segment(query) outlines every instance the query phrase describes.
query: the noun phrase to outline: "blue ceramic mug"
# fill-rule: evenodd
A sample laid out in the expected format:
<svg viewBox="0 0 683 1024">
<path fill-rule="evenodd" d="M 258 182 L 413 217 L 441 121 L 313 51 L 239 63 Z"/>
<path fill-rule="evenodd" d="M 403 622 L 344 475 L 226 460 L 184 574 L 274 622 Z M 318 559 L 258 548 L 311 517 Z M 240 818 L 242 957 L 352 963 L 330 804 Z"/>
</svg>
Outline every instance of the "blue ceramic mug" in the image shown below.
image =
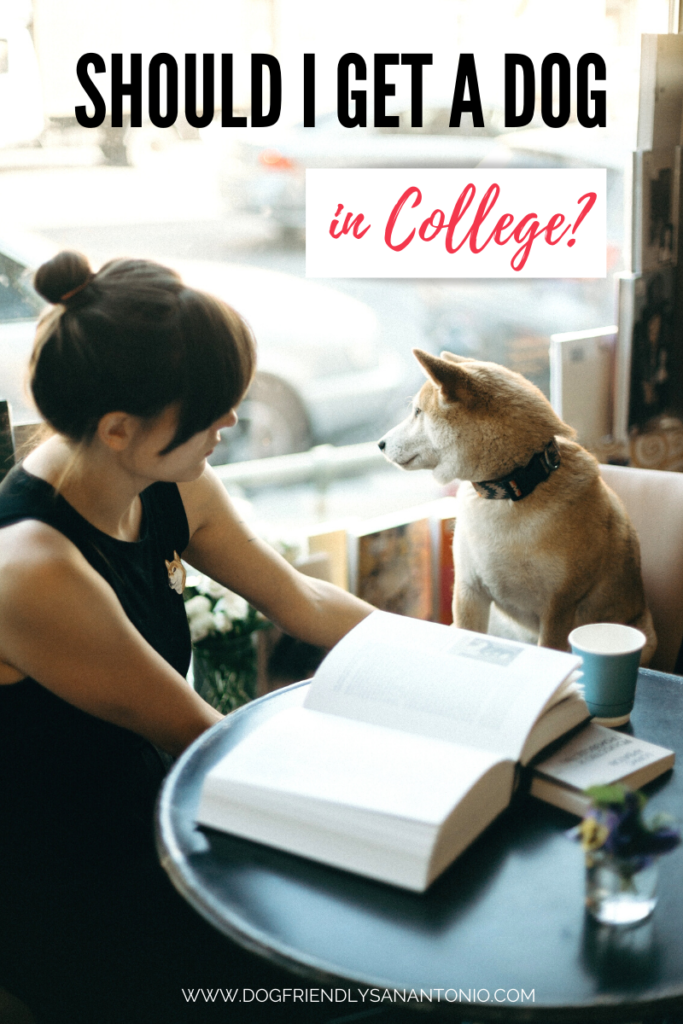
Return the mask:
<svg viewBox="0 0 683 1024">
<path fill-rule="evenodd" d="M 621 725 L 628 721 L 633 707 L 641 652 L 648 639 L 641 631 L 629 626 L 613 623 L 595 623 L 578 627 L 568 634 L 572 652 L 582 658 L 582 682 L 588 709 L 600 724 L 612 726 Z"/>
</svg>

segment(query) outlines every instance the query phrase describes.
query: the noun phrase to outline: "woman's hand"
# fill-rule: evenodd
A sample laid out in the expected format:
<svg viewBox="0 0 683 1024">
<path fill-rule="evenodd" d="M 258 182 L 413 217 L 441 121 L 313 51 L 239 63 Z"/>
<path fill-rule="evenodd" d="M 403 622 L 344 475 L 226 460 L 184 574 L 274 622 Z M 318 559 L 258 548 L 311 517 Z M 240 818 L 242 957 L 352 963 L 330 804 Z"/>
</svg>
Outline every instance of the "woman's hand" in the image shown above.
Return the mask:
<svg viewBox="0 0 683 1024">
<path fill-rule="evenodd" d="M 331 584 L 305 576 L 298 572 L 270 547 L 258 538 L 240 518 L 215 472 L 208 466 L 201 478 L 191 483 L 179 485 L 188 518 L 191 540 L 183 556 L 192 566 L 242 596 L 290 635 L 322 647 L 332 647 L 354 626 L 374 610 L 372 606 Z"/>
<path fill-rule="evenodd" d="M 205 730 L 223 717 L 195 693 L 186 681 L 153 649 L 130 622 L 112 589 L 69 540 L 50 526 L 30 519 L 5 528 L 6 536 L 0 568 L 0 659 L 16 670 L 15 678 L 30 676 L 63 699 L 89 713 L 136 732 L 175 756 Z"/>
</svg>

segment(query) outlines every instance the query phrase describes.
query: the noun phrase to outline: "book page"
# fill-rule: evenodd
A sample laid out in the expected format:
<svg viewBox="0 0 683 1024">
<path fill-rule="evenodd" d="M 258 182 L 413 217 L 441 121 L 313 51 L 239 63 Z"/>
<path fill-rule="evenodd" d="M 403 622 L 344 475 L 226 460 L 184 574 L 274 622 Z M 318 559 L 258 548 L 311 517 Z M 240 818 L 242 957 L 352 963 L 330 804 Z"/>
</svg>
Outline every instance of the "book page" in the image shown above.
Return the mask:
<svg viewBox="0 0 683 1024">
<path fill-rule="evenodd" d="M 524 745 L 520 758 L 521 764 L 526 766 L 533 757 L 560 737 L 588 719 L 591 715 L 580 692 L 575 688 L 560 701 L 552 704 L 536 722 Z"/>
<path fill-rule="evenodd" d="M 376 830 L 380 836 L 387 827 L 386 816 L 437 827 L 483 775 L 504 760 L 488 752 L 464 749 L 455 745 L 300 708 L 292 708 L 275 715 L 247 736 L 210 771 L 205 783 L 198 820 L 215 825 L 206 810 L 214 793 L 218 801 L 245 802 L 264 811 L 315 822 L 326 821 L 327 827 L 344 832 L 350 827 Z M 375 812 L 378 818 L 354 817 L 353 809 Z M 510 799 L 513 770 L 511 766 L 503 798 Z M 425 850 L 434 837 L 432 829 L 425 834 Z"/>
<path fill-rule="evenodd" d="M 561 684 L 581 662 L 576 656 L 406 617 L 376 611 L 351 631 L 327 656 L 316 675 L 304 705 L 308 708 L 495 752 L 518 761 L 526 738 L 543 709 L 551 705 Z"/>
</svg>

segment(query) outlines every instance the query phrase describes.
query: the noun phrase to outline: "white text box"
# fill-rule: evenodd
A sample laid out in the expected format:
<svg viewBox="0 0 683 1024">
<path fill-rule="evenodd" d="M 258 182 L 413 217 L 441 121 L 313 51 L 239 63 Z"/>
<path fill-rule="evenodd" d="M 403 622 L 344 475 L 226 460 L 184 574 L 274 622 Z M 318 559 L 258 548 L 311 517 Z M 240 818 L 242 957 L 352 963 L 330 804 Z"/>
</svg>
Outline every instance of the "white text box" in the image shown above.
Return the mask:
<svg viewBox="0 0 683 1024">
<path fill-rule="evenodd" d="M 306 272 L 309 277 L 475 278 L 496 277 L 606 277 L 606 171 L 602 169 L 476 169 L 319 169 L 306 171 Z"/>
</svg>

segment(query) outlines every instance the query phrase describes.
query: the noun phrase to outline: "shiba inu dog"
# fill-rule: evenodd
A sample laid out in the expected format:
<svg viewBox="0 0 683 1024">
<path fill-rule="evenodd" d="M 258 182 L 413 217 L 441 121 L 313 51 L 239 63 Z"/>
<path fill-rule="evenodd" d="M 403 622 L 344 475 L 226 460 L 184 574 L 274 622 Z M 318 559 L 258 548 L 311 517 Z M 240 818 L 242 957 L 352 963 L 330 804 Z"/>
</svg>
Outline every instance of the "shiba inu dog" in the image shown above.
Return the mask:
<svg viewBox="0 0 683 1024">
<path fill-rule="evenodd" d="M 427 379 L 414 401 L 410 416 L 380 439 L 379 446 L 387 459 L 405 470 L 430 469 L 441 484 L 459 479 L 454 547 L 456 577 L 453 609 L 456 626 L 486 633 L 492 606 L 537 638 L 540 645 L 568 650 L 568 634 L 574 627 L 587 623 L 609 621 L 634 625 L 648 636 L 641 663 L 647 664 L 656 647 L 656 637 L 643 592 L 638 538 L 621 502 L 602 480 L 596 459 L 572 439 L 576 433 L 560 420 L 540 390 L 520 375 L 502 366 L 444 352 L 439 357 L 414 349 Z"/>
</svg>

